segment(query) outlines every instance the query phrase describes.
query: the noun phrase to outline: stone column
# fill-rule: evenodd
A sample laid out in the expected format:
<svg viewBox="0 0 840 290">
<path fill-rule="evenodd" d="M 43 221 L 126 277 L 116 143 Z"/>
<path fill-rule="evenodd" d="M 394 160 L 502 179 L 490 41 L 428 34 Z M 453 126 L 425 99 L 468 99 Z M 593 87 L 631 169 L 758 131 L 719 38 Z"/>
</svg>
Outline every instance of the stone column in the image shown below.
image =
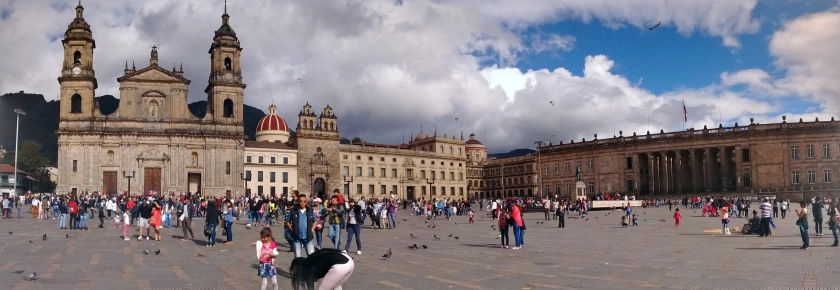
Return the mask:
<svg viewBox="0 0 840 290">
<path fill-rule="evenodd" d="M 740 191 L 743 186 L 743 173 L 741 167 L 741 163 L 743 158 L 742 155 L 742 150 L 740 146 L 736 146 L 734 149 L 734 155 L 733 153 L 735 166 L 733 170 L 736 181 L 736 191 Z"/>
<path fill-rule="evenodd" d="M 715 174 L 712 173 L 713 169 L 713 160 L 711 152 L 711 148 L 704 148 L 704 158 L 705 162 L 704 171 L 705 169 L 704 175 L 705 191 L 712 191 L 713 178 L 711 177 Z"/>
<path fill-rule="evenodd" d="M 728 191 L 730 182 L 730 170 L 729 166 L 730 154 L 726 151 L 728 151 L 726 147 L 719 147 L 720 165 L 721 187 L 721 191 Z"/>
<path fill-rule="evenodd" d="M 689 154 L 689 163 L 688 161 L 689 180 L 691 188 L 691 192 L 698 192 L 698 170 L 696 154 L 696 149 L 690 149 Z"/>
<path fill-rule="evenodd" d="M 659 182 L 660 188 L 659 193 L 664 194 L 668 192 L 668 186 L 667 179 L 668 181 L 667 168 L 667 156 L 665 151 L 661 151 L 659 154 L 658 162 L 659 174 Z"/>
<path fill-rule="evenodd" d="M 683 187 L 684 183 L 684 176 L 681 152 L 679 149 L 675 153 L 675 162 L 674 160 L 675 168 L 675 178 L 676 182 L 675 187 L 677 193 L 684 193 Z"/>
<path fill-rule="evenodd" d="M 652 152 L 648 152 L 647 154 L 648 158 L 648 180 L 649 178 L 647 189 L 648 187 L 648 193 L 652 195 L 656 193 L 655 190 L 659 187 L 654 185 L 656 180 L 655 175 L 656 172 L 655 159 Z"/>
<path fill-rule="evenodd" d="M 642 163 L 640 159 L 641 155 L 637 153 L 631 155 L 631 161 L 633 165 L 633 187 L 627 190 L 634 192 L 636 195 L 640 195 L 639 186 L 641 183 L 641 177 L 640 173 L 641 171 L 640 167 Z"/>
</svg>

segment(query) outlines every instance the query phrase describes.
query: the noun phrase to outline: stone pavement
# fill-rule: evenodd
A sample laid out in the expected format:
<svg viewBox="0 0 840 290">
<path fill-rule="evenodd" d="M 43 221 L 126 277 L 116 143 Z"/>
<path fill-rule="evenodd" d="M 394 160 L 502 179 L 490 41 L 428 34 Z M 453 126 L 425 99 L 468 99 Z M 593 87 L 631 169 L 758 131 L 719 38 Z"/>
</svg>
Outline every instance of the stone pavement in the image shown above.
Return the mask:
<svg viewBox="0 0 840 290">
<path fill-rule="evenodd" d="M 775 220 L 778 228 L 770 238 L 734 234 L 730 236 L 707 232 L 719 229 L 720 219 L 696 217 L 700 214 L 687 209 L 681 228 L 673 227 L 672 213 L 664 207 L 656 209 L 636 208 L 641 226 L 626 228 L 619 227 L 620 212 L 594 211 L 588 219 L 567 219 L 566 229 L 558 229 L 555 220 L 542 223 L 542 213 L 526 213 L 526 246 L 520 250 L 499 249 L 496 231 L 489 228 L 494 222 L 477 211 L 475 224 L 467 224 L 467 217 L 456 217 L 451 221 L 437 220 L 434 230 L 419 217 L 400 216 L 397 230 L 362 230 L 363 255 L 355 256 L 355 242 L 350 249 L 356 262 L 356 269 L 344 289 L 805 289 L 840 287 L 840 249 L 829 247 L 833 240 L 826 228 L 827 237 L 812 238 L 812 249 L 801 251 L 798 231 L 792 218 Z M 161 229 L 165 241 L 122 241 L 122 229 L 58 230 L 57 220 L 24 220 L 0 220 L 0 289 L 259 289 L 254 250 L 249 244 L 258 239 L 259 227 L 247 231 L 240 220 L 234 227 L 234 244 L 206 248 L 203 241 L 181 242 L 179 228 Z M 293 254 L 284 252 L 277 262 L 281 289 L 290 289 L 287 270 Z M 22 281 L 22 277 L 34 271 L 41 277 L 35 282 Z M 161 255 L 143 256 L 143 249 L 161 250 Z M 386 261 L 379 257 L 390 247 L 394 255 Z M 278 242 L 285 245 L 280 227 L 274 227 Z M 410 244 L 427 245 L 429 249 L 409 250 Z M 203 219 L 193 222 L 200 238 Z M 734 218 L 732 225 L 741 227 L 747 220 Z M 324 246 L 331 245 L 324 232 Z M 41 242 L 44 232 L 50 238 Z M 442 240 L 433 240 L 435 234 Z"/>
</svg>

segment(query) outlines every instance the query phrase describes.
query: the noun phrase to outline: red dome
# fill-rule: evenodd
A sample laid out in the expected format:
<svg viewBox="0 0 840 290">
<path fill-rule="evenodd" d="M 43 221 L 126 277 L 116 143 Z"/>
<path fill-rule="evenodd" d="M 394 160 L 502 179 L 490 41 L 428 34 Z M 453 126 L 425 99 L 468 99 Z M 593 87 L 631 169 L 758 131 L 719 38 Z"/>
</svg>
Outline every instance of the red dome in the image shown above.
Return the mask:
<svg viewBox="0 0 840 290">
<path fill-rule="evenodd" d="M 284 131 L 289 132 L 289 128 L 285 120 L 280 117 L 276 115 L 276 107 L 272 104 L 269 108 L 269 114 L 262 118 L 258 124 L 256 130 L 257 132 L 264 131 Z"/>
</svg>

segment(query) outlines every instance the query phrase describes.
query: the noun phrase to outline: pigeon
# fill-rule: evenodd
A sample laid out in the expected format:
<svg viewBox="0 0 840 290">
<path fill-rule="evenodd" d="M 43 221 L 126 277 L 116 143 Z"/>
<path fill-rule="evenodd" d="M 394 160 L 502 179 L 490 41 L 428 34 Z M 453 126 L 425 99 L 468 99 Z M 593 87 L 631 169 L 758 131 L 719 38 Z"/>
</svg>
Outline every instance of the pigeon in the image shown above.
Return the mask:
<svg viewBox="0 0 840 290">
<path fill-rule="evenodd" d="M 434 224 L 430 227 L 433 228 L 437 227 L 436 226 L 436 224 Z"/>
<path fill-rule="evenodd" d="M 23 277 L 23 279 L 29 281 L 33 281 L 37 280 L 36 276 L 36 272 L 33 272 L 33 273 L 25 277 Z"/>
<path fill-rule="evenodd" d="M 8 232 L 10 236 L 11 235 L 14 233 L 11 231 Z"/>
<path fill-rule="evenodd" d="M 496 229 L 494 225 L 491 225 L 491 227 L 493 230 L 497 230 Z"/>
<path fill-rule="evenodd" d="M 159 250 L 161 249 L 157 249 L 155 252 L 155 255 L 159 255 L 161 251 Z"/>
<path fill-rule="evenodd" d="M 69 234 L 66 234 L 65 237 L 68 238 L 69 238 Z"/>
<path fill-rule="evenodd" d="M 424 223 L 428 223 L 428 220 L 424 220 Z"/>
<path fill-rule="evenodd" d="M 599 217 L 594 217 L 597 219 L 599 219 Z"/>
<path fill-rule="evenodd" d="M 28 241 L 31 245 L 32 241 L 32 240 L 28 240 Z"/>
<path fill-rule="evenodd" d="M 412 234 L 410 234 L 411 239 L 416 239 L 417 237 Z"/>
<path fill-rule="evenodd" d="M 456 225 L 459 223 L 455 222 Z"/>
<path fill-rule="evenodd" d="M 45 241 L 47 240 L 47 234 L 45 234 L 42 236 L 42 240 Z"/>
<path fill-rule="evenodd" d="M 143 252 L 144 255 L 149 255 L 149 254 L 151 250 L 149 249 L 145 250 Z"/>
<path fill-rule="evenodd" d="M 421 246 L 423 249 L 427 249 L 429 248 L 425 245 L 421 245 Z"/>
<path fill-rule="evenodd" d="M 431 225 L 428 225 L 427 228 L 431 228 Z"/>
<path fill-rule="evenodd" d="M 197 257 L 205 257 L 205 255 L 199 253 L 198 255 L 197 253 Z"/>
<path fill-rule="evenodd" d="M 449 233 L 448 237 L 452 237 L 454 235 L 450 234 Z"/>
<path fill-rule="evenodd" d="M 456 236 L 453 238 L 457 240 L 460 238 L 457 236 Z"/>
<path fill-rule="evenodd" d="M 405 222 L 407 222 L 407 220 L 405 219 L 401 219 Z"/>
<path fill-rule="evenodd" d="M 386 259 L 390 258 L 392 254 L 392 251 L 390 247 L 389 249 L 382 257 Z"/>
<path fill-rule="evenodd" d="M 415 250 L 418 249 L 418 246 L 415 244 L 413 245 L 408 246 L 408 250 L 409 249 Z"/>
<path fill-rule="evenodd" d="M 440 240 L 440 238 L 435 235 L 434 236 L 435 241 L 436 240 Z"/>
<path fill-rule="evenodd" d="M 652 31 L 653 30 L 659 26 L 660 26 L 661 22 L 661 21 L 659 22 L 655 25 L 651 27 L 649 27 L 645 25 L 644 26 L 650 30 Z"/>
</svg>

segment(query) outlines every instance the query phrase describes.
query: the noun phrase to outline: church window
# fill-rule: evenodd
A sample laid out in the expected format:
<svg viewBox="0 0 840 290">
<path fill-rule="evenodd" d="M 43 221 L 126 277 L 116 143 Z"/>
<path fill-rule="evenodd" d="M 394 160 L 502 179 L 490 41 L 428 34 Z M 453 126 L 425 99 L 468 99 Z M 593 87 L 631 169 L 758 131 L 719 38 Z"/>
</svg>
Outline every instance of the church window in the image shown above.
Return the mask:
<svg viewBox="0 0 840 290">
<path fill-rule="evenodd" d="M 72 163 L 72 170 L 73 172 L 77 172 L 77 160 L 73 160 Z"/>
<path fill-rule="evenodd" d="M 330 122 L 329 130 L 332 131 L 334 131 L 335 130 L 334 125 L 334 123 L 332 122 Z"/>
<path fill-rule="evenodd" d="M 460 149 L 459 147 L 457 151 L 459 156 L 463 153 L 462 152 L 461 147 Z"/>
<path fill-rule="evenodd" d="M 77 50 L 74 54 L 74 64 L 81 64 L 81 53 L 78 51 Z"/>
<path fill-rule="evenodd" d="M 453 148 L 451 147 L 449 147 L 449 152 L 447 153 L 452 154 L 453 152 Z"/>
<path fill-rule="evenodd" d="M 74 94 L 71 98 L 71 113 L 81 113 L 82 109 L 82 99 L 80 95 L 78 94 Z"/>
<path fill-rule="evenodd" d="M 444 153 L 444 147 L 443 146 L 439 146 L 439 153 Z"/>
<path fill-rule="evenodd" d="M 228 57 L 227 56 L 224 60 L 225 71 L 226 70 L 231 70 L 231 59 Z"/>
<path fill-rule="evenodd" d="M 223 104 L 223 115 L 224 117 L 229 118 L 233 117 L 233 106 L 233 101 L 229 99 L 226 99 Z"/>
</svg>

